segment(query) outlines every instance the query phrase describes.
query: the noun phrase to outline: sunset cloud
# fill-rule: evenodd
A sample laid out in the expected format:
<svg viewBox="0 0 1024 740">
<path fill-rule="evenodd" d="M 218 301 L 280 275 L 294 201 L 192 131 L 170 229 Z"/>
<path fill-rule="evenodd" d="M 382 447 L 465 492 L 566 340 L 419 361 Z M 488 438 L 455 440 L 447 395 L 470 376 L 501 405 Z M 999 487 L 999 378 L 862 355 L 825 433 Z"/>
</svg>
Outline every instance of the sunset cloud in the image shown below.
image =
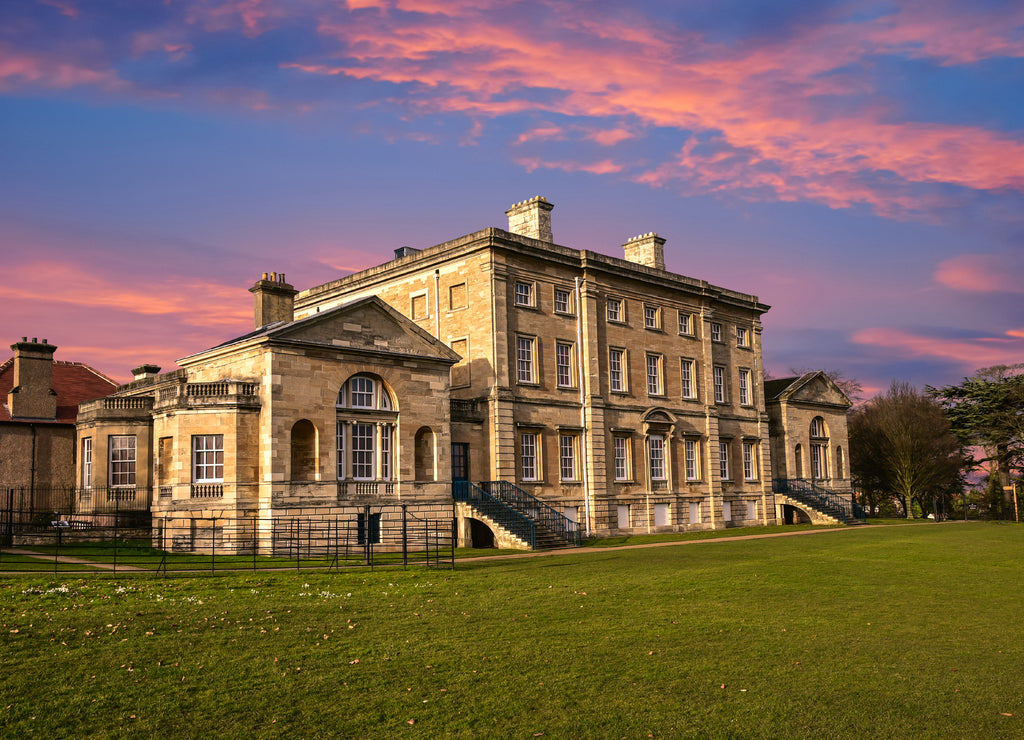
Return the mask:
<svg viewBox="0 0 1024 740">
<path fill-rule="evenodd" d="M 881 348 L 891 351 L 897 358 L 930 358 L 954 361 L 969 369 L 986 366 L 1019 362 L 1024 352 L 1024 339 L 1012 331 L 1001 337 L 977 337 L 968 339 L 939 336 L 927 336 L 896 328 L 879 327 L 862 329 L 853 335 L 853 341 L 858 344 Z"/>
<path fill-rule="evenodd" d="M 1024 293 L 1024 255 L 1016 254 L 974 254 L 958 256 L 940 263 L 935 272 L 935 280 L 945 286 L 956 290 L 987 293 L 988 292 Z"/>
</svg>

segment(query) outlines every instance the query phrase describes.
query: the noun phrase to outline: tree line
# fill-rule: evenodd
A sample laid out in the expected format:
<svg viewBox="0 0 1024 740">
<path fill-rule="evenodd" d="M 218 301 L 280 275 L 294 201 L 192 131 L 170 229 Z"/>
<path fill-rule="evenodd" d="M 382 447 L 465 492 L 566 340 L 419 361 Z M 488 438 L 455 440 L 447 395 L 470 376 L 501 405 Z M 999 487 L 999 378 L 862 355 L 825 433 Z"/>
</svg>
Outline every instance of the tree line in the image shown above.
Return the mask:
<svg viewBox="0 0 1024 740">
<path fill-rule="evenodd" d="M 958 384 L 939 388 L 928 386 L 921 392 L 906 382 L 893 381 L 887 390 L 853 409 L 848 418 L 851 471 L 854 482 L 870 512 L 885 513 L 895 499 L 900 505 L 904 516 L 934 514 L 938 519 L 953 503 L 960 507 L 971 505 L 997 518 L 1016 518 L 1016 484 L 1024 468 L 1024 364 L 984 367 Z M 970 501 L 965 487 L 970 472 L 981 471 L 984 489 Z"/>
</svg>

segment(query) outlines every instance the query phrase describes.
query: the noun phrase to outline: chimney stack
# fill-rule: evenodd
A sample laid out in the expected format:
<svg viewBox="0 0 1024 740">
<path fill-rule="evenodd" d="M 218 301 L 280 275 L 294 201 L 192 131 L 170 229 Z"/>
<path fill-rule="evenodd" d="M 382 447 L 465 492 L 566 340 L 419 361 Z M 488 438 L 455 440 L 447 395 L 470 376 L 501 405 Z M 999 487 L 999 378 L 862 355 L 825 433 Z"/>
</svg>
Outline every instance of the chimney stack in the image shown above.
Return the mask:
<svg viewBox="0 0 1024 740">
<path fill-rule="evenodd" d="M 623 244 L 626 260 L 634 263 L 661 270 L 665 270 L 664 249 L 665 239 L 660 237 L 653 231 L 630 238 Z"/>
<path fill-rule="evenodd" d="M 271 323 L 292 321 L 294 317 L 294 297 L 298 291 L 291 285 L 285 282 L 285 273 L 269 273 L 264 272 L 261 279 L 249 290 L 255 297 L 255 328 L 258 329 Z"/>
<path fill-rule="evenodd" d="M 145 364 L 136 368 L 131 371 L 135 381 L 151 379 L 157 376 L 161 369 L 160 367 L 152 364 Z"/>
<path fill-rule="evenodd" d="M 53 356 L 57 347 L 48 343 L 45 338 L 39 343 L 35 337 L 30 342 L 26 336 L 21 341 L 11 345 L 14 355 L 14 384 L 7 397 L 8 408 L 12 418 L 56 420 L 57 410 L 57 393 L 52 389 L 53 369 Z"/>
<path fill-rule="evenodd" d="M 551 222 L 551 210 L 555 207 L 542 196 L 537 196 L 531 199 L 514 204 L 506 213 L 509 223 L 509 232 L 548 242 L 553 242 Z"/>
</svg>

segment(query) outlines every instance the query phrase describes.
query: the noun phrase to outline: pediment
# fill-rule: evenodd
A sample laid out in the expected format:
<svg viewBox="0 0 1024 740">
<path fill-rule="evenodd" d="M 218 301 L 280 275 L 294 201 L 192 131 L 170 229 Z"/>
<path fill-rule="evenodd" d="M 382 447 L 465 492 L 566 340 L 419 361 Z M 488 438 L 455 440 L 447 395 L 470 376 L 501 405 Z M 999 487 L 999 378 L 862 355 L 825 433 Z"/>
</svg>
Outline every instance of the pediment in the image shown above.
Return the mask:
<svg viewBox="0 0 1024 740">
<path fill-rule="evenodd" d="M 817 372 L 800 378 L 783 394 L 783 399 L 793 403 L 799 403 L 848 407 L 852 405 L 850 400 L 828 376 L 821 372 Z"/>
</svg>

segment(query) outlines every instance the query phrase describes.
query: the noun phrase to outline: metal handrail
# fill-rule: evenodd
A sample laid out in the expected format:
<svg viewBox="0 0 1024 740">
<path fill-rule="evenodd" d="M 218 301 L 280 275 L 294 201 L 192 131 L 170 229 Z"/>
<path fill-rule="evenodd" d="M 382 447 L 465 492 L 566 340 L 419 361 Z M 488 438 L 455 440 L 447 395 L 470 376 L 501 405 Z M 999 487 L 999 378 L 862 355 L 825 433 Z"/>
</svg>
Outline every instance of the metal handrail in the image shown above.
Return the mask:
<svg viewBox="0 0 1024 740">
<path fill-rule="evenodd" d="M 811 481 L 800 479 L 773 479 L 773 491 L 789 496 L 843 522 L 850 516 L 854 515 L 852 501 Z"/>
<path fill-rule="evenodd" d="M 555 536 L 572 545 L 579 546 L 582 541 L 579 525 L 550 506 L 508 481 L 490 481 L 482 484 L 492 495 L 552 532 Z"/>
<path fill-rule="evenodd" d="M 529 545 L 530 549 L 536 549 L 536 523 L 522 513 L 503 502 L 469 481 L 453 481 L 452 486 L 453 497 L 455 501 L 469 504 L 515 536 Z"/>
</svg>

